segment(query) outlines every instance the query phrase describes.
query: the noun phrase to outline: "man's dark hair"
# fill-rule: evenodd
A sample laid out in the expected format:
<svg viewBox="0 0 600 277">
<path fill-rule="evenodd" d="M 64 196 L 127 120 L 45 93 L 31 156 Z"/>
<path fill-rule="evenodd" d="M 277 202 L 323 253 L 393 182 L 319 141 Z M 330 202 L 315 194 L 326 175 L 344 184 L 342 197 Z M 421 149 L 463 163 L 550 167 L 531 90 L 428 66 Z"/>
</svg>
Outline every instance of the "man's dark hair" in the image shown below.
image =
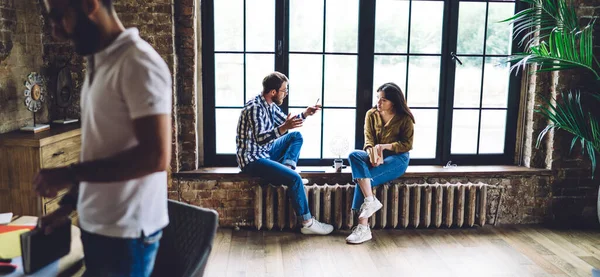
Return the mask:
<svg viewBox="0 0 600 277">
<path fill-rule="evenodd" d="M 110 10 L 111 8 L 112 10 L 113 5 L 112 7 L 113 3 L 113 0 L 103 0 L 101 1 L 104 6 Z"/>
<path fill-rule="evenodd" d="M 264 78 L 262 83 L 263 87 L 263 89 L 262 93 L 265 94 L 274 89 L 274 90 L 279 91 L 279 90 L 281 86 L 284 82 L 288 82 L 288 78 L 283 74 L 279 72 L 275 71 Z"/>
</svg>

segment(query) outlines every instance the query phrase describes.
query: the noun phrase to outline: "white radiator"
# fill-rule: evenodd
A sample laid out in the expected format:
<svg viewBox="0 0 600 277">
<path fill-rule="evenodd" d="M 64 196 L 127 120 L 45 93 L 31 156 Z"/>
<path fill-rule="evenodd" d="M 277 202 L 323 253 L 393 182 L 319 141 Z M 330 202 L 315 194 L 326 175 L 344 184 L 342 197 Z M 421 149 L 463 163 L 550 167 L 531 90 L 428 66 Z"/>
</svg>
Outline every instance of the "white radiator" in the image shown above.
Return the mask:
<svg viewBox="0 0 600 277">
<path fill-rule="evenodd" d="M 377 198 L 383 203 L 383 207 L 370 219 L 371 228 L 410 228 L 471 227 L 475 225 L 484 226 L 486 222 L 487 202 L 486 198 L 488 185 L 483 183 L 449 184 L 392 184 L 380 185 L 374 192 Z M 311 213 L 319 221 L 331 224 L 338 229 L 349 229 L 355 225 L 354 219 L 351 209 L 355 184 L 335 185 L 305 185 Z M 262 186 L 255 186 L 254 225 L 257 229 L 295 229 L 298 223 L 292 204 L 287 196 L 287 187 L 270 185 Z"/>
</svg>

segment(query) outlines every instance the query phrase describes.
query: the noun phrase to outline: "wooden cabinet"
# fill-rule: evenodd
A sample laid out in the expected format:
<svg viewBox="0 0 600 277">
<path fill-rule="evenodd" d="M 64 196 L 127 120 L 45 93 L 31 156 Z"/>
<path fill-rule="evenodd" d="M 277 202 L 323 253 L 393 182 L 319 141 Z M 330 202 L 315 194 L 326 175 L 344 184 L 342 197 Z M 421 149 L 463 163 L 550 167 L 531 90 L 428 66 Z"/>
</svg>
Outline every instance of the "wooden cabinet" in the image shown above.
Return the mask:
<svg viewBox="0 0 600 277">
<path fill-rule="evenodd" d="M 32 183 L 35 174 L 42 168 L 48 168 L 65 166 L 78 161 L 81 145 L 80 126 L 72 124 L 67 126 L 53 125 L 50 130 L 41 132 L 36 134 L 17 131 L 0 135 L 0 212 L 11 212 L 16 215 L 24 215 L 41 216 L 51 212 L 58 208 L 58 202 L 66 190 L 61 191 L 56 198 L 39 197 L 35 192 Z M 74 213 L 71 218 L 76 222 L 76 214 Z"/>
</svg>

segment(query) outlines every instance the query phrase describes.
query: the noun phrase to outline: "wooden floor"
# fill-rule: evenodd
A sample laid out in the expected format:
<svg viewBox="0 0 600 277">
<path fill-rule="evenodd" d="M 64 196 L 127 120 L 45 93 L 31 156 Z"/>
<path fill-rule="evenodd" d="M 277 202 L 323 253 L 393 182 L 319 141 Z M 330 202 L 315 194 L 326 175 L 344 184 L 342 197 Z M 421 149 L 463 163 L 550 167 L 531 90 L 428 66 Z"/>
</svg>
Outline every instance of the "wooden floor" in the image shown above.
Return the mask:
<svg viewBox="0 0 600 277">
<path fill-rule="evenodd" d="M 489 227 L 470 229 L 373 230 L 373 240 L 360 245 L 351 245 L 344 243 L 349 231 L 335 231 L 331 236 L 305 236 L 297 232 L 263 231 L 220 229 L 215 239 L 214 246 L 204 276 L 372 276 L 589 276 L 593 268 L 600 268 L 600 231 L 582 230 L 562 230 L 548 229 L 540 226 L 518 225 L 519 226 Z"/>
</svg>

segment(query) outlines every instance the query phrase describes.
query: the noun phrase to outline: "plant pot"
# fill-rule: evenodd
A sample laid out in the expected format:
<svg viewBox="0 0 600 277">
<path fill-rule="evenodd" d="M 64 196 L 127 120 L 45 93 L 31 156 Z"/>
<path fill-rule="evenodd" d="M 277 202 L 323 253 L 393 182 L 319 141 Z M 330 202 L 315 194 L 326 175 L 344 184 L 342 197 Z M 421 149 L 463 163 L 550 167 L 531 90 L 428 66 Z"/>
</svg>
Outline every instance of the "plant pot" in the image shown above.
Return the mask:
<svg viewBox="0 0 600 277">
<path fill-rule="evenodd" d="M 597 212 L 599 223 L 600 221 L 600 185 L 598 189 L 597 204 Z"/>
</svg>

